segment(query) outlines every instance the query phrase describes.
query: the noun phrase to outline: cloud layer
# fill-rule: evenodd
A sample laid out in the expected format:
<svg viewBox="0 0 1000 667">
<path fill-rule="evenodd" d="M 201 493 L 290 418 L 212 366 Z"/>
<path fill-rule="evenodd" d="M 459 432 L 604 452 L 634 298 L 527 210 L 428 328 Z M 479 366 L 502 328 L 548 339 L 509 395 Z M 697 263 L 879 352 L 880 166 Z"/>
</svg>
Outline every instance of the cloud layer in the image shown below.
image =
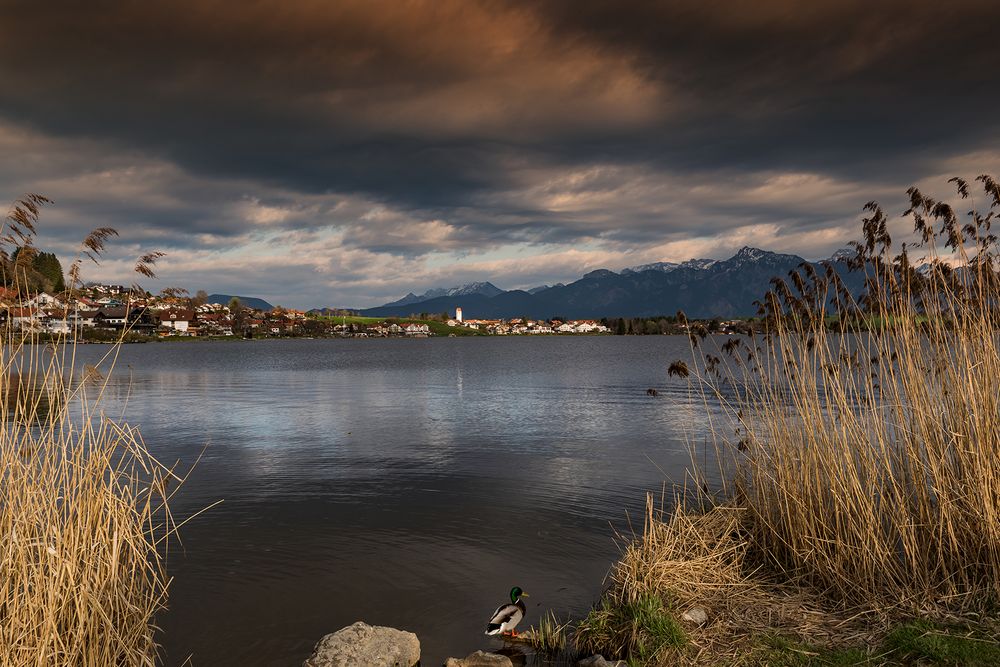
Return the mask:
<svg viewBox="0 0 1000 667">
<path fill-rule="evenodd" d="M 924 3 L 762 0 L 754 3 L 551 0 L 517 3 L 467 0 L 178 2 L 8 2 L 0 7 L 0 195 L 9 200 L 28 190 L 57 200 L 43 218 L 43 244 L 71 261 L 78 241 L 94 226 L 111 224 L 123 236 L 93 277 L 128 281 L 133 256 L 152 248 L 167 252 L 156 284 L 257 295 L 290 306 L 368 306 L 430 287 L 488 278 L 506 289 L 573 279 L 589 269 L 724 254 L 747 243 L 819 258 L 853 237 L 860 205 L 874 197 L 900 209 L 905 186 L 922 182 L 943 190 L 944 177 L 1000 171 L 994 76 L 1000 59 L 991 31 L 1000 9 L 987 2 Z"/>
</svg>

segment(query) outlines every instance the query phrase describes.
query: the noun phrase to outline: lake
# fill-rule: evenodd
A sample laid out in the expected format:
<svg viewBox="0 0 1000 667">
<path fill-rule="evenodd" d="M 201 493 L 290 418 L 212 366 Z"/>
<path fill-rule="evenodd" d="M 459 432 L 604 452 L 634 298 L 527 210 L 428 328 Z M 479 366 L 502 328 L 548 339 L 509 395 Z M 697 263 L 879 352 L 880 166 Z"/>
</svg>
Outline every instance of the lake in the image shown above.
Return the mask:
<svg viewBox="0 0 1000 667">
<path fill-rule="evenodd" d="M 163 460 L 190 463 L 205 452 L 172 509 L 183 517 L 222 498 L 223 503 L 187 523 L 169 556 L 170 610 L 159 618 L 168 664 L 221 665 L 300 665 L 323 635 L 358 620 L 415 631 L 422 642 L 422 665 L 500 645 L 482 634 L 487 618 L 517 584 L 530 594 L 524 630 L 549 609 L 562 617 L 582 615 L 600 596 L 603 580 L 620 550 L 615 534 L 641 530 L 645 493 L 683 480 L 689 461 L 685 441 L 705 438 L 704 406 L 688 392 L 687 380 L 666 377 L 668 363 L 691 355 L 685 337 L 557 337 L 181 342 L 123 346 L 105 407 L 111 413 L 125 406 L 128 422 L 139 426 L 149 448 Z M 81 361 L 93 362 L 107 346 L 81 346 Z"/>
</svg>

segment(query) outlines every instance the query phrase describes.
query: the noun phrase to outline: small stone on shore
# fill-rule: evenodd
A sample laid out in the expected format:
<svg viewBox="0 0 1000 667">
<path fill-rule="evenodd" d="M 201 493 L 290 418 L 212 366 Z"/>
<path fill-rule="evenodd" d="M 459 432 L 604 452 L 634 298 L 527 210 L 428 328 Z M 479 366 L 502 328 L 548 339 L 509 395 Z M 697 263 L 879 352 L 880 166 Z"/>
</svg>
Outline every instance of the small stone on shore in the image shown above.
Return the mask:
<svg viewBox="0 0 1000 667">
<path fill-rule="evenodd" d="M 681 618 L 683 621 L 698 625 L 704 625 L 708 620 L 708 615 L 706 610 L 700 607 L 693 607 L 682 614 Z"/>
</svg>

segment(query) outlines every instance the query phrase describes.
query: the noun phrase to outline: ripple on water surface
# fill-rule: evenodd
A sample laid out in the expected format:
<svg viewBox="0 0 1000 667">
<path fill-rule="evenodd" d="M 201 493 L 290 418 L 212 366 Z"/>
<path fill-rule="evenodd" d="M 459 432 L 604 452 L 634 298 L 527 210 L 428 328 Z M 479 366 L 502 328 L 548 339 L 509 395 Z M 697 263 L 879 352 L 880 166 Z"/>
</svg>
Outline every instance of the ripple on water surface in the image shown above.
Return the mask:
<svg viewBox="0 0 1000 667">
<path fill-rule="evenodd" d="M 688 395 L 686 381 L 666 378 L 666 365 L 689 354 L 684 337 L 560 337 L 343 341 L 275 341 L 125 346 L 108 396 L 108 412 L 127 405 L 127 416 L 162 460 L 201 461 L 174 507 L 181 518 L 221 498 L 224 502 L 183 527 L 183 548 L 170 552 L 171 609 L 160 621 L 169 664 L 179 664 L 191 653 L 194 664 L 299 664 L 320 636 L 359 619 L 411 629 L 420 635 L 426 665 L 491 645 L 481 634 L 485 618 L 515 584 L 530 592 L 528 625 L 544 610 L 580 614 L 599 596 L 603 578 L 618 552 L 613 534 L 630 530 L 627 515 L 640 522 L 645 491 L 659 491 L 666 480 L 682 481 L 687 461 L 685 432 L 704 438 L 700 403 Z M 88 345 L 81 353 L 87 363 L 103 349 Z M 645 396 L 649 387 L 659 388 L 659 398 Z"/>
</svg>

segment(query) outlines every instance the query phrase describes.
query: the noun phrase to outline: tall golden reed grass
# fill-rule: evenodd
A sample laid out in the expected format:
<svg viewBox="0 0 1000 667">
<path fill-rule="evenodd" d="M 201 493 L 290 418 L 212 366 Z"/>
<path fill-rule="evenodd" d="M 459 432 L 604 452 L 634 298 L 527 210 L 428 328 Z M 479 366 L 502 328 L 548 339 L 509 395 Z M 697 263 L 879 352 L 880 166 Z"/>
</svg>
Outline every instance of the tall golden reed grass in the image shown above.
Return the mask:
<svg viewBox="0 0 1000 667">
<path fill-rule="evenodd" d="M 154 617 L 164 607 L 169 579 L 164 568 L 168 538 L 175 528 L 167 503 L 182 480 L 150 454 L 136 429 L 101 411 L 101 399 L 109 379 L 93 368 L 76 368 L 75 337 L 71 334 L 44 345 L 31 326 L 18 330 L 9 324 L 0 336 L 0 639 L 0 665 L 154 665 L 158 659 Z M 7 220 L 4 256 L 11 243 L 30 248 L 39 207 L 48 200 L 30 195 L 17 203 Z M 84 242 L 84 251 L 97 257 L 110 230 L 98 230 Z M 112 346 L 104 360 L 111 369 L 119 347 Z M 72 289 L 79 283 L 78 261 L 71 267 Z M 16 285 L 21 284 L 20 276 L 5 276 Z"/>
<path fill-rule="evenodd" d="M 1000 598 L 1000 282 L 1000 247 L 990 225 L 1000 205 L 1000 187 L 990 176 L 980 176 L 984 196 L 974 198 L 966 181 L 953 178 L 958 198 L 972 209 L 965 224 L 950 204 L 909 189 L 910 207 L 903 215 L 913 222 L 913 237 L 894 245 L 889 217 L 874 201 L 866 205 L 862 240 L 853 244 L 855 269 L 865 275 L 864 295 L 852 294 L 832 264 L 822 272 L 807 264 L 774 285 L 761 302 L 763 335 L 730 339 L 721 360 L 709 353 L 693 372 L 726 407 L 737 428 L 720 453 L 727 500 L 747 511 L 745 526 L 753 555 L 790 577 L 798 578 L 842 604 L 912 612 L 980 613 L 995 610 Z"/>
<path fill-rule="evenodd" d="M 913 224 L 905 243 L 894 243 L 890 231 L 898 227 L 874 201 L 865 205 L 861 240 L 852 244 L 851 274 L 834 264 L 801 266 L 786 277 L 776 277 L 761 301 L 755 331 L 721 340 L 693 322 L 690 328 L 693 359 L 671 363 L 667 374 L 690 378 L 714 430 L 714 457 L 692 445 L 693 485 L 684 485 L 669 513 L 648 498 L 643 534 L 627 541 L 601 604 L 576 626 L 576 646 L 648 664 L 742 664 L 765 635 L 791 636 L 825 648 L 877 644 L 892 625 L 914 615 L 951 619 L 996 618 L 1000 597 L 1000 244 L 990 228 L 1000 208 L 1000 185 L 989 176 L 978 177 L 984 195 L 973 196 L 969 183 L 955 177 L 956 199 L 971 209 L 964 223 L 951 205 L 911 188 L 905 217 Z M 639 651 L 650 632 L 641 619 L 650 617 L 660 629 L 696 606 L 707 611 L 708 621 L 699 627 L 685 621 L 686 643 L 662 639 L 653 650 Z"/>
</svg>

